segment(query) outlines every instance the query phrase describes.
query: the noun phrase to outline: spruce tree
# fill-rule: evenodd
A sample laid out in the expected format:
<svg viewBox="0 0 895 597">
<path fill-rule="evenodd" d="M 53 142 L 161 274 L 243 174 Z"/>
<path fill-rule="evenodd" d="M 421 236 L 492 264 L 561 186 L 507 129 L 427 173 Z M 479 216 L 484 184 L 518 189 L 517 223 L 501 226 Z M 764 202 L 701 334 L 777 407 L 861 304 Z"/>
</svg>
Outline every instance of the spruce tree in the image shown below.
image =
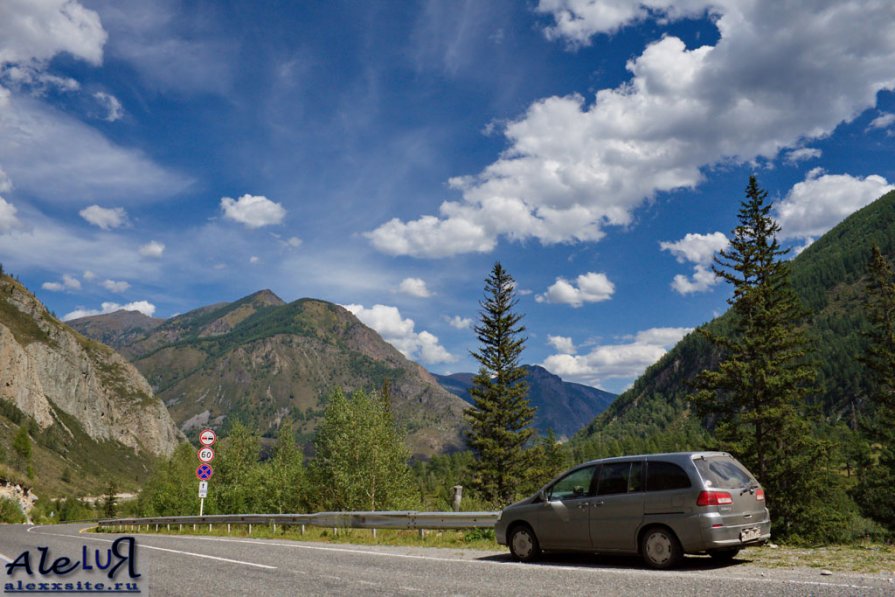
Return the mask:
<svg viewBox="0 0 895 597">
<path fill-rule="evenodd" d="M 713 272 L 732 285 L 731 335 L 724 337 L 702 330 L 720 350 L 721 360 L 717 370 L 701 372 L 696 381 L 698 393 L 692 397 L 696 411 L 714 425 L 715 434 L 723 447 L 736 454 L 766 488 L 768 503 L 777 528 L 785 535 L 817 538 L 825 532 L 818 526 L 827 523 L 819 513 L 826 506 L 819 501 L 837 486 L 826 467 L 830 446 L 814 438 L 808 421 L 807 402 L 814 389 L 815 371 L 807 354 L 807 345 L 802 326 L 806 314 L 789 283 L 789 263 L 783 259 L 787 251 L 781 248 L 776 237 L 781 228 L 770 215 L 772 205 L 754 176 L 750 177 L 730 244 L 716 259 Z"/>
<path fill-rule="evenodd" d="M 866 287 L 865 306 L 871 327 L 867 333 L 868 347 L 861 360 L 869 372 L 872 383 L 865 415 L 861 425 L 873 447 L 874 457 L 859 470 L 859 483 L 855 493 L 858 502 L 865 514 L 881 522 L 891 529 L 895 529 L 895 498 L 892 489 L 895 478 L 895 431 L 892 424 L 895 419 L 895 277 L 891 266 L 878 247 L 874 244 L 869 267 L 869 279 Z"/>
<path fill-rule="evenodd" d="M 519 361 L 526 339 L 522 335 L 526 328 L 521 323 L 522 316 L 514 312 L 517 302 L 515 295 L 515 281 L 498 261 L 485 282 L 485 299 L 481 302 L 480 323 L 474 328 L 481 346 L 471 354 L 481 365 L 470 392 L 474 400 L 474 408 L 467 410 L 467 419 L 470 426 L 468 442 L 477 459 L 473 467 L 472 484 L 484 501 L 497 505 L 504 505 L 513 501 L 522 480 L 526 478 L 530 459 L 526 445 L 533 433 L 531 425 L 536 410 L 528 403 L 524 371 Z"/>
</svg>

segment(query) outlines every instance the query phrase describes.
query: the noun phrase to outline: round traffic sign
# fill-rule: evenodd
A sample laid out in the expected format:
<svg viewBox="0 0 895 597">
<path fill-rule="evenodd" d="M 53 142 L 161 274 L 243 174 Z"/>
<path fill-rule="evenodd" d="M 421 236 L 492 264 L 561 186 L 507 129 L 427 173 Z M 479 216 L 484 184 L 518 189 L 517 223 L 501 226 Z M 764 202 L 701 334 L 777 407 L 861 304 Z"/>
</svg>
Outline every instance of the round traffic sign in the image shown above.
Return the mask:
<svg viewBox="0 0 895 597">
<path fill-rule="evenodd" d="M 213 449 L 209 447 L 203 447 L 198 450 L 197 455 L 200 462 L 205 463 L 209 463 L 215 458 L 215 453 Z"/>
<path fill-rule="evenodd" d="M 213 474 L 213 470 L 211 466 L 207 464 L 201 464 L 196 470 L 196 475 L 200 480 L 205 481 L 211 478 Z"/>
<path fill-rule="evenodd" d="M 213 445 L 216 441 L 216 436 L 215 432 L 211 429 L 204 429 L 200 434 L 199 438 L 200 442 L 203 446 L 209 446 Z"/>
</svg>

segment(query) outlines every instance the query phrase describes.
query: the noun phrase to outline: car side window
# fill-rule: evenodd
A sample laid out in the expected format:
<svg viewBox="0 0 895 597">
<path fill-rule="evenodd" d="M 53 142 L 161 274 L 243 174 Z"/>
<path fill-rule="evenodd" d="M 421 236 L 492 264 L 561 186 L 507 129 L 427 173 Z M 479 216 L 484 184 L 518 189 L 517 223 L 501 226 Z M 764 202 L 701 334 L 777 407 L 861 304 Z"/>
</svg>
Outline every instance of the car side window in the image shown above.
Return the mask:
<svg viewBox="0 0 895 597">
<path fill-rule="evenodd" d="M 548 500 L 561 500 L 572 499 L 580 497 L 587 497 L 590 493 L 591 483 L 595 468 L 594 466 L 588 466 L 574 471 L 559 480 L 552 486 L 548 492 Z"/>
<path fill-rule="evenodd" d="M 630 471 L 632 462 L 618 462 L 616 463 L 604 463 L 600 473 L 597 495 L 608 495 L 628 492 Z"/>
<path fill-rule="evenodd" d="M 686 472 L 680 467 L 673 463 L 658 461 L 649 461 L 647 465 L 647 471 L 646 490 L 649 492 L 687 488 L 691 486 L 690 480 Z"/>
</svg>

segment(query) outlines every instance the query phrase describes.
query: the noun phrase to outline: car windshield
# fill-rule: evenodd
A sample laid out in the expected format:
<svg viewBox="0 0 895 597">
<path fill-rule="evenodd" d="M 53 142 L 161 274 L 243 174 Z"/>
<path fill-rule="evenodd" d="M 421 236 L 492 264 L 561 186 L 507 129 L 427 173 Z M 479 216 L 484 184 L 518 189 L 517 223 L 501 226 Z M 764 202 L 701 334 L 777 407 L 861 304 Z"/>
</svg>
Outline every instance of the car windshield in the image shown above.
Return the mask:
<svg viewBox="0 0 895 597">
<path fill-rule="evenodd" d="M 755 480 L 750 473 L 735 460 L 727 456 L 715 456 L 717 457 L 698 458 L 694 460 L 696 466 L 707 486 L 722 489 L 735 489 L 754 484 Z"/>
</svg>

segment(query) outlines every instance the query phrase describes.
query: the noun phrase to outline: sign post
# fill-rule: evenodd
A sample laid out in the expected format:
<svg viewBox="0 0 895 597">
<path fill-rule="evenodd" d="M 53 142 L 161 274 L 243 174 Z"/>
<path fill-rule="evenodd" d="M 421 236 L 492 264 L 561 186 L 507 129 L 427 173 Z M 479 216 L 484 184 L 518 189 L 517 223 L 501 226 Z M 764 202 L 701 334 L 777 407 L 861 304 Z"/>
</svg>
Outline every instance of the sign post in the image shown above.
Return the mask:
<svg viewBox="0 0 895 597">
<path fill-rule="evenodd" d="M 208 486 L 208 480 L 213 474 L 213 470 L 209 463 L 215 458 L 215 452 L 211 447 L 217 440 L 216 434 L 212 429 L 206 428 L 200 432 L 199 440 L 202 447 L 197 451 L 197 456 L 201 464 L 196 470 L 196 475 L 199 480 L 199 489 L 198 496 L 200 499 L 200 504 L 199 517 L 203 516 L 204 512 L 204 501 L 207 496 Z"/>
</svg>

